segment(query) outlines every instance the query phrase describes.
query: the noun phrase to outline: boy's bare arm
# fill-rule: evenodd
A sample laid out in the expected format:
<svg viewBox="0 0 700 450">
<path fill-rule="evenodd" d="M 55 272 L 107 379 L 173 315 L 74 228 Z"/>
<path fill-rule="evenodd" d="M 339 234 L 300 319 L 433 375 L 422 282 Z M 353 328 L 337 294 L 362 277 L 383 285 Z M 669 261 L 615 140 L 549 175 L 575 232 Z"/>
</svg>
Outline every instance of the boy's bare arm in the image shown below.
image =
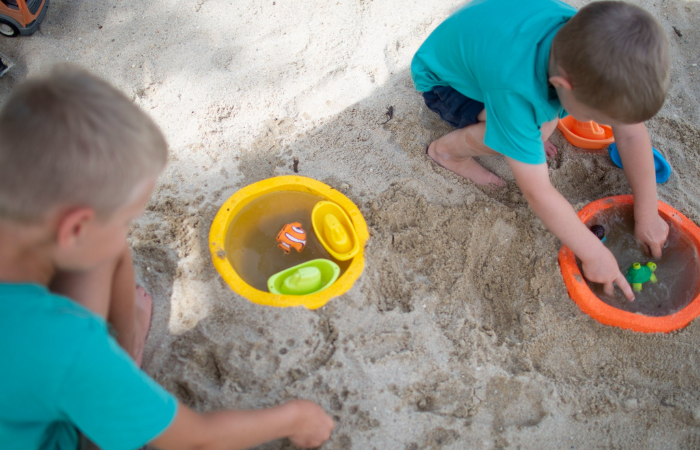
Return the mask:
<svg viewBox="0 0 700 450">
<path fill-rule="evenodd" d="M 510 158 L 506 158 L 524 195 L 532 209 L 548 228 L 555 235 L 581 259 L 584 274 L 590 281 L 603 284 L 606 292 L 613 296 L 613 282 L 619 286 L 628 300 L 634 300 L 634 294 L 629 284 L 621 272 L 614 256 L 580 220 L 569 203 L 551 184 L 546 163 L 534 165 L 522 163 Z"/>
<path fill-rule="evenodd" d="M 635 237 L 647 245 L 650 252 L 656 258 L 661 257 L 663 247 L 668 236 L 669 228 L 667 223 L 659 216 L 658 210 L 655 169 L 651 144 L 647 129 L 643 123 L 613 126 L 613 131 L 625 173 L 634 196 Z"/>
<path fill-rule="evenodd" d="M 247 411 L 225 411 L 203 414 L 199 414 L 179 403 L 178 412 L 172 424 L 159 436 L 149 444 L 164 450 L 243 450 L 276 439 L 287 437 L 297 446 L 304 448 L 318 447 L 329 438 L 334 425 L 332 420 L 317 404 L 304 400 L 295 400 L 276 407 L 261 410 Z"/>
</svg>

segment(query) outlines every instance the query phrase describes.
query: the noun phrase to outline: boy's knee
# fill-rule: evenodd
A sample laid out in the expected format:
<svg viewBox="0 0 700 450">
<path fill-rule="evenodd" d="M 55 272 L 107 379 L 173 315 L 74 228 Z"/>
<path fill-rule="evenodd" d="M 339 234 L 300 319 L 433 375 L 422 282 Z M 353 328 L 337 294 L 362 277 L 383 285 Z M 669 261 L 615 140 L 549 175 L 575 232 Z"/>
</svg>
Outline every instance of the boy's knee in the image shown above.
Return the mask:
<svg viewBox="0 0 700 450">
<path fill-rule="evenodd" d="M 132 254 L 127 243 L 124 248 L 120 255 L 117 257 L 116 262 L 114 268 L 116 270 L 124 265 L 133 265 Z"/>
</svg>

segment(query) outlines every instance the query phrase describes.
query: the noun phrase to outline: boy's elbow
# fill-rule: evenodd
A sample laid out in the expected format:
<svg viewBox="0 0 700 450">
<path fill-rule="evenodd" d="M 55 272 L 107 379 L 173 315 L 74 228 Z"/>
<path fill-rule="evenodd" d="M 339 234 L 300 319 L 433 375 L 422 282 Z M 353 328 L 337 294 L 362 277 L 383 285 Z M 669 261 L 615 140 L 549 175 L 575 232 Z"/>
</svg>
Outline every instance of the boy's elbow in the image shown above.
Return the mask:
<svg viewBox="0 0 700 450">
<path fill-rule="evenodd" d="M 200 436 L 197 438 L 191 439 L 183 445 L 182 450 L 224 450 L 220 442 L 216 441 L 210 437 L 204 436 Z"/>
<path fill-rule="evenodd" d="M 521 188 L 521 191 L 526 201 L 530 204 L 532 203 L 536 196 L 535 190 L 531 189 L 525 189 Z"/>
<path fill-rule="evenodd" d="M 211 437 L 215 435 L 211 430 L 212 422 L 212 418 L 207 415 L 201 415 L 179 404 L 178 412 L 172 424 L 158 437 L 149 443 L 152 446 L 166 450 L 217 450 L 221 446 Z"/>
<path fill-rule="evenodd" d="M 535 187 L 531 186 L 521 186 L 521 191 L 524 197 L 529 204 L 533 204 L 532 203 L 537 200 L 539 192 L 541 194 L 541 190 Z"/>
<path fill-rule="evenodd" d="M 551 196 L 552 192 L 555 190 L 550 181 L 548 167 L 546 163 L 538 164 L 529 164 L 521 162 L 508 158 L 508 161 L 517 183 L 524 197 L 530 205 L 542 198 Z"/>
<path fill-rule="evenodd" d="M 211 419 L 204 415 L 200 416 L 201 421 L 196 431 L 192 432 L 188 437 L 187 441 L 186 450 L 224 450 L 222 444 L 219 440 L 212 438 L 217 435 L 213 431 L 208 429 L 211 424 Z"/>
<path fill-rule="evenodd" d="M 529 205 L 535 209 L 540 203 L 545 202 L 559 192 L 549 183 L 543 183 L 543 184 L 532 186 L 521 186 L 522 193 Z"/>
</svg>

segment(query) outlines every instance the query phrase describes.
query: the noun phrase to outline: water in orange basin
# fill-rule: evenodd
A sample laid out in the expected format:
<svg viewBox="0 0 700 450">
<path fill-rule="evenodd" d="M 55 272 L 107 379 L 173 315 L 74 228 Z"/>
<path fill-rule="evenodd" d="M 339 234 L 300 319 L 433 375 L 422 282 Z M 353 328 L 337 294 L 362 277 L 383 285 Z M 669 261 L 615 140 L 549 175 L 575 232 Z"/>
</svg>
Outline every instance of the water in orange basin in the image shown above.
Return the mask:
<svg viewBox="0 0 700 450">
<path fill-rule="evenodd" d="M 633 263 L 639 262 L 643 265 L 650 261 L 657 263 L 655 273 L 658 283 L 647 282 L 643 284 L 641 292 L 635 292 L 635 301 L 629 303 L 617 288 L 614 297 L 609 297 L 604 293 L 602 285 L 586 281 L 588 286 L 599 299 L 609 305 L 622 310 L 654 317 L 667 316 L 682 309 L 692 301 L 700 290 L 700 265 L 696 251 L 690 241 L 686 238 L 671 224 L 669 238 L 663 250 L 663 256 L 657 260 L 647 256 L 641 243 L 634 238 L 633 205 L 619 205 L 600 211 L 587 223 L 587 227 L 596 224 L 605 226 L 606 236 L 605 244 L 615 256 L 624 275 Z"/>
</svg>

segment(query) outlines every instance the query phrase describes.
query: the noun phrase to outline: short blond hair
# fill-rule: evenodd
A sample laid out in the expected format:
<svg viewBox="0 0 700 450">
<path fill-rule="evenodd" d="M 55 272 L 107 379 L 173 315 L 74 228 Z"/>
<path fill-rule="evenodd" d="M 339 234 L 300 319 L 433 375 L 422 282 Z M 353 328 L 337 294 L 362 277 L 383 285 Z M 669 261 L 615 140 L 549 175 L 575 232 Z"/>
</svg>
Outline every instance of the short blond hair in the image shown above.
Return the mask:
<svg viewBox="0 0 700 450">
<path fill-rule="evenodd" d="M 164 137 L 153 121 L 124 95 L 105 81 L 81 69 L 70 66 L 57 66 L 45 77 L 29 79 L 17 86 L 0 110 L 0 219 L 23 222 L 36 222 L 55 209 L 64 207 L 85 206 L 94 209 L 99 217 L 107 217 L 127 202 L 136 184 L 151 176 L 158 175 L 167 162 L 167 145 Z"/>
<path fill-rule="evenodd" d="M 669 86 L 670 69 L 668 43 L 662 28 L 656 19 L 640 7 L 617 1 L 601 1 L 589 4 L 580 10 L 558 31 L 553 41 L 553 53 L 556 63 L 563 69 L 572 85 L 575 98 L 586 105 L 624 123 L 639 123 L 653 117 L 663 105 Z"/>
</svg>

